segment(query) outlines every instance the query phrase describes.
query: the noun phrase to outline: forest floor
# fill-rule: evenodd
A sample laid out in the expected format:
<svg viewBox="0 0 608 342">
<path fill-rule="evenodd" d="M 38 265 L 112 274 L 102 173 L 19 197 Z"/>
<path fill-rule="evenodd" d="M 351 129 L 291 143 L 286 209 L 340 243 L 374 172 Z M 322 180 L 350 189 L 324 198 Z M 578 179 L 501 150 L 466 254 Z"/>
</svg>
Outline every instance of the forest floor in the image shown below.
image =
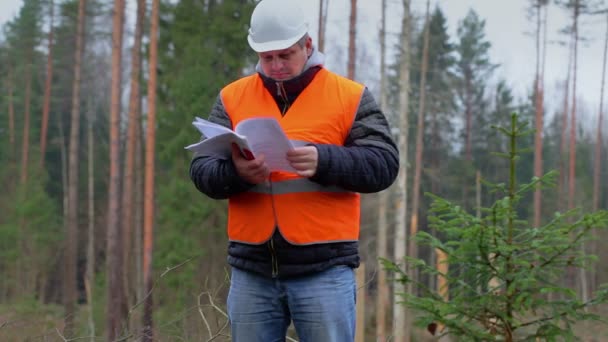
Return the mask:
<svg viewBox="0 0 608 342">
<path fill-rule="evenodd" d="M 17 305 L 0 305 L 0 341 L 5 342 L 38 341 L 62 342 L 67 340 L 61 334 L 63 327 L 62 307 L 57 305 L 41 305 L 29 302 Z M 576 334 L 581 342 L 608 342 L 608 324 L 603 325 L 597 322 L 584 322 L 576 325 Z M 419 342 L 434 341 L 429 335 L 421 330 L 417 330 L 417 336 L 414 341 Z M 608 320 L 608 304 L 598 311 L 603 320 Z M 373 332 L 367 331 L 367 341 L 374 341 Z M 160 333 L 159 342 L 172 335 Z M 85 335 L 79 336 L 78 340 L 92 340 Z M 203 341 L 207 338 L 200 335 L 200 339 L 194 339 L 191 341 Z M 77 319 L 76 325 L 83 325 L 83 319 Z M 100 337 L 93 340 L 97 341 L 105 341 Z M 190 333 L 185 333 L 191 337 L 195 337 Z M 184 341 L 183 337 L 176 340 Z M 78 330 L 84 331 L 87 329 L 83 328 Z"/>
</svg>

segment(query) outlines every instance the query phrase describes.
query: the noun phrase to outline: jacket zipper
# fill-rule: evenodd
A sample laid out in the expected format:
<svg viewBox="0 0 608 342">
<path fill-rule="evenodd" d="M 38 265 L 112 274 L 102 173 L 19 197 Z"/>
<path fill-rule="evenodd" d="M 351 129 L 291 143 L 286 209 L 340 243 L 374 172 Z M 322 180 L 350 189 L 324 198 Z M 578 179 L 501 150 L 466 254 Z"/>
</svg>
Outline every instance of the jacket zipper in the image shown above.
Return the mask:
<svg viewBox="0 0 608 342">
<path fill-rule="evenodd" d="M 271 260 L 272 266 L 271 264 L 272 270 L 272 277 L 275 278 L 278 276 L 278 261 L 276 256 L 276 252 L 274 246 L 274 239 L 272 236 L 268 244 L 271 254 Z"/>
<path fill-rule="evenodd" d="M 282 82 L 275 82 L 275 83 L 277 87 L 277 96 L 279 96 L 283 101 L 283 107 L 281 111 L 282 115 L 284 116 L 289 107 L 289 102 Z"/>
<path fill-rule="evenodd" d="M 278 226 L 278 221 L 276 212 L 275 201 L 273 194 L 272 187 L 272 182 L 269 175 L 269 179 L 267 181 L 267 185 L 270 189 L 270 193 L 271 197 L 273 214 L 275 222 L 274 228 L 268 244 L 271 256 L 272 277 L 274 278 L 278 277 L 278 259 L 276 254 L 276 250 L 274 244 L 274 234 Z"/>
</svg>

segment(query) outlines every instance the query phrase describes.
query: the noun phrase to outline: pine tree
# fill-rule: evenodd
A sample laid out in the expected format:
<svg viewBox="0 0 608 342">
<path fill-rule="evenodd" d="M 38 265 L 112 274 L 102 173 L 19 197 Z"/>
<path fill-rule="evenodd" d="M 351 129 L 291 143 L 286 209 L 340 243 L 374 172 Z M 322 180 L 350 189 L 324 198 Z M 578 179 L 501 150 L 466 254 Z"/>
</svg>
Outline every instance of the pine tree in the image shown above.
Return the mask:
<svg viewBox="0 0 608 342">
<path fill-rule="evenodd" d="M 458 41 L 456 50 L 458 54 L 456 65 L 457 86 L 458 97 L 464 113 L 464 147 L 463 154 L 465 161 L 465 166 L 464 170 L 466 182 L 462 189 L 462 198 L 466 207 L 470 207 L 469 199 L 469 188 L 468 184 L 472 183 L 475 165 L 479 163 L 479 158 L 474 158 L 475 141 L 483 142 L 484 134 L 480 132 L 487 126 L 487 115 L 488 105 L 486 97 L 486 81 L 497 66 L 489 60 L 489 51 L 491 44 L 485 39 L 485 21 L 481 19 L 475 11 L 470 10 L 464 19 L 459 23 L 457 31 Z"/>
</svg>

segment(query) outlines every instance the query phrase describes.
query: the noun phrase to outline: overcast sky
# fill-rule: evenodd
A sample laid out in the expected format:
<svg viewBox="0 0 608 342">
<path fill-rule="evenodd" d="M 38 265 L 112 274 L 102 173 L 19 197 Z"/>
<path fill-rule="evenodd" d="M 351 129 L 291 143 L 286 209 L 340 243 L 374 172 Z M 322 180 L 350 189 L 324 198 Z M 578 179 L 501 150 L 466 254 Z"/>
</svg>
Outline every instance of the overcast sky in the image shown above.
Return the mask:
<svg viewBox="0 0 608 342">
<path fill-rule="evenodd" d="M 532 32 L 534 28 L 526 16 L 526 7 L 531 0 L 432 0 L 432 6 L 439 5 L 448 19 L 448 31 L 454 41 L 458 22 L 464 18 L 469 9 L 474 9 L 486 22 L 486 37 L 492 43 L 491 54 L 492 62 L 502 65 L 495 75 L 506 79 L 518 96 L 523 96 L 532 83 L 535 65 L 534 38 L 525 32 Z M 603 40 L 606 30 L 606 15 L 588 19 L 583 23 L 582 34 L 593 39 L 582 45 L 579 54 L 579 66 L 578 93 L 584 99 L 591 114 L 598 111 L 601 77 L 601 67 L 603 51 Z M 360 49 L 358 53 L 360 59 L 375 61 L 376 65 L 370 65 L 366 68 L 359 67 L 361 81 L 373 82 L 377 75 L 374 68 L 377 64 L 378 32 L 380 20 L 380 0 L 359 0 L 358 35 Z M 328 55 L 328 67 L 340 73 L 345 73 L 345 61 L 350 0 L 330 0 L 326 51 Z M 568 58 L 566 48 L 557 44 L 550 44 L 547 50 L 546 79 L 547 102 L 558 102 L 557 82 L 563 82 L 566 73 Z M 569 18 L 563 11 L 554 8 L 549 14 L 548 32 L 551 41 L 564 40 L 556 32 L 570 23 Z M 395 42 L 399 31 L 402 0 L 388 0 L 389 7 L 388 30 Z M 306 15 L 311 21 L 312 35 L 315 40 L 317 35 L 318 0 L 295 0 L 300 2 Z M 0 0 L 0 25 L 18 13 L 22 0 Z M 425 0 L 412 0 L 413 12 L 418 15 L 423 15 Z M 134 6 L 129 3 L 129 12 L 134 12 Z"/>
<path fill-rule="evenodd" d="M 458 23 L 464 18 L 470 9 L 474 9 L 482 19 L 486 21 L 485 31 L 487 40 L 493 45 L 490 51 L 491 61 L 502 66 L 494 74 L 499 78 L 504 78 L 519 97 L 525 97 L 532 85 L 535 69 L 535 40 L 531 34 L 535 28 L 527 16 L 527 7 L 531 0 L 431 0 L 431 6 L 439 6 L 447 18 L 448 31 L 453 42 L 455 42 Z M 590 113 L 589 124 L 595 120 L 599 106 L 602 60 L 606 27 L 606 15 L 585 19 L 580 32 L 590 40 L 579 45 L 577 93 L 586 102 L 586 108 Z M 572 22 L 566 12 L 553 6 L 548 15 L 548 36 L 551 43 L 547 46 L 545 80 L 547 102 L 559 104 L 563 101 L 557 90 L 558 86 L 562 89 L 567 70 L 568 56 L 566 48 L 556 43 L 566 39 L 557 32 Z M 358 35 L 364 37 L 366 50 L 378 48 L 377 29 L 380 24 L 381 0 L 359 0 Z M 328 15 L 328 37 L 340 45 L 340 51 L 345 56 L 347 40 L 342 36 L 348 34 L 348 16 L 350 9 L 350 0 L 329 0 L 330 4 Z M 393 34 L 394 42 L 399 31 L 402 4 L 401 0 L 388 0 L 388 31 Z M 313 22 L 313 32 L 317 33 L 318 1 L 302 0 L 301 2 Z M 426 0 L 412 0 L 412 12 L 419 17 L 424 14 Z M 345 62 L 328 66 L 345 73 Z M 366 68 L 360 72 L 371 73 Z M 331 54 L 330 47 L 326 47 L 326 51 Z M 372 54 L 370 51 L 359 53 Z"/>
</svg>

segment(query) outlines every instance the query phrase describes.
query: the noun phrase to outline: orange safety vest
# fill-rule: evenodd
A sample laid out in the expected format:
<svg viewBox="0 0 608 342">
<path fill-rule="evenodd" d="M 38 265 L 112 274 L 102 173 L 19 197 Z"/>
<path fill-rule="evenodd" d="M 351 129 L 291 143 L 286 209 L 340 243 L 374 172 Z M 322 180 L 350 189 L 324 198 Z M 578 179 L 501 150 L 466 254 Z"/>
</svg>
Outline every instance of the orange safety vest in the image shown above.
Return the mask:
<svg viewBox="0 0 608 342">
<path fill-rule="evenodd" d="M 257 185 L 248 191 L 229 197 L 228 234 L 230 240 L 250 244 L 261 244 L 269 240 L 277 226 L 285 239 L 293 244 L 303 245 L 332 242 L 357 241 L 359 236 L 360 195 L 335 186 L 326 187 L 293 173 L 283 172 L 272 172 L 268 183 Z M 322 68 L 290 107 L 286 115 L 282 116 L 275 101 L 264 85 L 260 76 L 256 74 L 238 80 L 225 87 L 221 93 L 222 101 L 234 128 L 242 120 L 253 117 L 275 117 L 290 140 L 309 143 L 343 145 L 352 127 L 364 87 L 359 84 L 330 72 Z"/>
</svg>

